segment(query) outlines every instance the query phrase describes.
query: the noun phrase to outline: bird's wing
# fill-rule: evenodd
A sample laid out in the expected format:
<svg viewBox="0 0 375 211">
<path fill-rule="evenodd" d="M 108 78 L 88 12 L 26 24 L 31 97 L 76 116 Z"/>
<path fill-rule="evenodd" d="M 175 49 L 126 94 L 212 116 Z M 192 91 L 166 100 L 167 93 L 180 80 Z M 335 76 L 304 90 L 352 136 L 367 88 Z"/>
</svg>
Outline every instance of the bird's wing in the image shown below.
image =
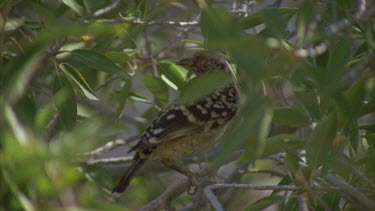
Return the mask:
<svg viewBox="0 0 375 211">
<path fill-rule="evenodd" d="M 191 105 L 171 105 L 161 112 L 146 130 L 141 137 L 140 140 L 130 151 L 147 149 L 155 147 L 160 143 L 199 132 L 204 132 L 223 124 L 230 120 L 235 115 L 237 108 L 237 93 L 234 87 L 228 87 L 218 91 L 214 94 Z"/>
<path fill-rule="evenodd" d="M 154 120 L 145 131 L 141 137 L 139 142 L 132 148 L 128 151 L 143 150 L 157 145 L 163 142 L 185 136 L 204 129 L 205 122 L 202 116 L 200 116 L 189 108 L 183 105 L 171 105 L 161 112 Z M 206 117 L 209 118 L 209 116 Z"/>
</svg>

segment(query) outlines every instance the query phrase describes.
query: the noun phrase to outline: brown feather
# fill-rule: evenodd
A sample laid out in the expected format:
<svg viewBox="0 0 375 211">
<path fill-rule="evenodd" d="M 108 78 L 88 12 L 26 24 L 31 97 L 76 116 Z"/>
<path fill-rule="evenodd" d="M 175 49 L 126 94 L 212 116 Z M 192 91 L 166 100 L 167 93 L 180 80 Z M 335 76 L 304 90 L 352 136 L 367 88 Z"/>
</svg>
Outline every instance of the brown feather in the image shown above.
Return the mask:
<svg viewBox="0 0 375 211">
<path fill-rule="evenodd" d="M 139 152 L 134 156 L 134 160 L 132 164 L 128 167 L 127 171 L 123 175 L 118 183 L 115 188 L 113 188 L 112 192 L 112 196 L 117 197 L 118 197 L 125 191 L 129 184 L 136 171 L 147 161 L 147 158 L 142 158 L 145 156 L 141 156 Z"/>
</svg>

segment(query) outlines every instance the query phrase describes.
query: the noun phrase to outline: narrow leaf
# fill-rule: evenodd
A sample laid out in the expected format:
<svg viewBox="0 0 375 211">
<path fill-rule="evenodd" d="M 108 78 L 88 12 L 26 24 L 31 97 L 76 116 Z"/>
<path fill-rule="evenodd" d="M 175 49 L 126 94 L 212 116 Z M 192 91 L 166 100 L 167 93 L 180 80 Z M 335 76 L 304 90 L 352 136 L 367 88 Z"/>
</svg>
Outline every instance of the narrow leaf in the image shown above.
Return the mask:
<svg viewBox="0 0 375 211">
<path fill-rule="evenodd" d="M 66 129 L 70 129 L 74 128 L 76 122 L 77 112 L 77 105 L 75 93 L 73 89 L 70 85 L 66 85 L 60 89 L 54 96 L 54 103 L 57 109 L 57 110 L 59 117 L 61 126 Z"/>
<path fill-rule="evenodd" d="M 266 139 L 266 141 L 262 157 L 266 157 L 272 154 L 283 152 L 291 150 L 295 150 L 301 148 L 305 145 L 305 142 L 296 136 L 295 135 L 285 134 L 282 134 L 278 135 L 272 136 Z"/>
<path fill-rule="evenodd" d="M 224 87 L 224 86 L 229 84 L 231 80 L 231 77 L 226 74 L 222 72 L 210 72 L 204 74 L 199 77 L 196 77 L 189 81 L 182 90 L 181 95 L 180 93 L 180 98 L 178 99 L 179 103 L 186 104 L 193 103 L 213 93 L 220 88 Z"/>
<path fill-rule="evenodd" d="M 84 8 L 75 0 L 62 0 L 62 2 L 72 9 L 74 11 L 81 16 L 85 15 L 84 14 Z"/>
<path fill-rule="evenodd" d="M 305 151 L 306 149 L 306 157 L 307 163 L 311 168 L 315 168 L 325 163 L 330 151 L 332 150 L 332 146 L 334 138 L 336 134 L 337 128 L 337 117 L 335 113 L 331 113 L 328 117 L 319 122 L 311 134 L 309 139 L 306 144 Z"/>
<path fill-rule="evenodd" d="M 144 96 L 137 93 L 131 92 L 130 95 L 130 99 L 134 100 L 135 101 L 146 103 L 152 103 L 148 98 Z"/>
<path fill-rule="evenodd" d="M 319 85 L 320 91 L 322 93 L 329 96 L 333 94 L 338 90 L 339 90 L 341 86 L 342 80 L 340 80 L 344 74 L 343 73 L 346 68 L 347 62 L 349 61 L 352 43 L 349 39 L 345 37 L 338 42 L 335 47 L 331 52 L 330 50 L 329 60 L 326 68 L 319 68 L 317 72 L 316 78 Z"/>
<path fill-rule="evenodd" d="M 248 29 L 259 25 L 263 23 L 263 21 L 262 16 L 260 12 L 258 12 L 245 17 L 241 19 L 240 20 L 240 24 L 242 29 Z M 281 13 L 285 15 L 291 16 L 292 15 L 299 9 L 295 8 L 278 8 L 277 10 Z"/>
<path fill-rule="evenodd" d="M 115 51 L 109 51 L 105 53 L 105 56 L 112 60 L 112 61 L 120 63 L 124 63 L 128 62 L 129 58 L 129 55 L 123 52 Z"/>
<path fill-rule="evenodd" d="M 258 200 L 246 208 L 245 210 L 252 211 L 259 210 L 263 210 L 268 207 L 274 204 L 281 202 L 284 198 L 283 196 L 273 195 L 266 197 Z"/>
<path fill-rule="evenodd" d="M 295 93 L 294 93 L 296 97 L 303 105 L 313 120 L 317 120 L 321 118 L 321 115 L 319 109 L 319 103 L 318 98 L 315 93 L 311 92 L 313 91 L 303 90 L 305 91 L 295 91 Z"/>
<path fill-rule="evenodd" d="M 173 88 L 175 88 L 173 86 L 177 87 L 178 90 L 182 89 L 185 84 L 185 78 L 182 73 L 178 66 L 170 63 L 163 63 L 165 62 L 157 64 L 157 68 L 160 73 L 166 77 L 164 78 L 163 76 L 162 78 L 165 82 Z M 169 84 L 172 83 L 173 85 L 171 85 Z"/>
<path fill-rule="evenodd" d="M 67 77 L 73 84 L 73 86 L 76 86 L 79 92 L 88 98 L 92 100 L 99 100 L 95 94 L 87 83 L 83 77 L 74 67 L 69 64 L 65 63 L 63 63 L 59 65 L 59 66 Z"/>
<path fill-rule="evenodd" d="M 232 41 L 237 38 L 241 37 L 241 28 L 239 22 L 237 18 L 229 14 L 228 13 L 225 8 L 219 7 L 207 7 L 202 11 L 200 24 L 201 28 L 202 35 L 206 37 L 206 42 L 209 48 L 214 49 L 224 48 L 227 47 L 228 42 Z"/>
<path fill-rule="evenodd" d="M 204 42 L 196 40 L 185 39 L 181 39 L 181 42 L 188 44 L 193 44 L 200 47 L 204 47 Z"/>
<path fill-rule="evenodd" d="M 131 85 L 131 80 L 126 80 L 120 92 L 119 97 L 119 101 L 117 111 L 117 117 L 120 118 L 122 117 L 125 107 L 126 102 L 130 95 Z"/>
<path fill-rule="evenodd" d="M 55 114 L 55 110 L 56 110 L 53 104 L 53 99 L 52 102 L 50 102 L 44 105 L 40 106 L 35 116 L 35 127 L 41 131 L 45 131 L 49 122 L 53 119 L 53 117 Z"/>
<path fill-rule="evenodd" d="M 71 52 L 72 54 L 76 56 L 84 63 L 89 67 L 95 69 L 99 71 L 102 71 L 107 73 L 120 75 L 126 78 L 127 78 L 127 74 L 120 67 L 113 63 L 110 59 L 103 55 L 94 51 L 85 49 L 76 49 Z"/>
<path fill-rule="evenodd" d="M 18 142 L 22 145 L 29 143 L 29 140 L 28 135 L 25 128 L 18 119 L 16 114 L 12 108 L 11 106 L 6 104 L 3 107 L 2 115 L 4 115 L 5 119 L 10 127 Z"/>
<path fill-rule="evenodd" d="M 281 107 L 279 108 L 275 108 L 274 111 L 273 122 L 290 126 L 294 126 L 299 127 L 305 126 L 309 124 L 309 120 L 300 109 L 295 108 L 291 108 Z"/>
<path fill-rule="evenodd" d="M 5 97 L 5 99 L 10 105 L 16 101 L 23 95 L 27 88 L 33 76 L 37 70 L 43 58 L 43 52 L 41 46 L 38 46 L 33 48 L 29 49 L 22 55 L 14 59 L 5 65 L 5 71 L 1 71 L 1 76 L 8 79 L 4 81 L 2 88 L 2 92 Z"/>
<path fill-rule="evenodd" d="M 167 104 L 168 102 L 169 97 L 168 88 L 166 84 L 161 79 L 153 77 L 154 76 L 148 75 L 143 75 L 142 79 L 146 87 L 160 102 L 163 106 Z"/>
</svg>

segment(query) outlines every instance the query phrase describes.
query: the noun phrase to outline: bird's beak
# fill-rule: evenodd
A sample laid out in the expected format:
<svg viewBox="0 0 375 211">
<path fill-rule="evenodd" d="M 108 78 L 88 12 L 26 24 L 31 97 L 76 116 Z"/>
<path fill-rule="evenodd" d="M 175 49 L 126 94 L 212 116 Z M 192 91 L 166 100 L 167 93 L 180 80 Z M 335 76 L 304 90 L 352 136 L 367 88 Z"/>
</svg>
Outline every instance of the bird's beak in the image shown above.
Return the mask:
<svg viewBox="0 0 375 211">
<path fill-rule="evenodd" d="M 175 63 L 178 65 L 184 66 L 188 67 L 191 67 L 193 63 L 192 60 L 192 58 L 187 58 L 180 60 Z"/>
</svg>

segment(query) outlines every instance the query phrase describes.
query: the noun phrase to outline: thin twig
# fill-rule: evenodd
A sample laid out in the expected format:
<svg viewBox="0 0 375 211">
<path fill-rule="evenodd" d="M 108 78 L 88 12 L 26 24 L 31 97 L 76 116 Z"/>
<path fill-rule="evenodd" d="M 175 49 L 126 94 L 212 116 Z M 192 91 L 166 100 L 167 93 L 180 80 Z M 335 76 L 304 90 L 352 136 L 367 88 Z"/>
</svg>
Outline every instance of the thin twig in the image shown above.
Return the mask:
<svg viewBox="0 0 375 211">
<path fill-rule="evenodd" d="M 111 82 L 118 79 L 123 78 L 120 76 L 113 76 L 111 77 L 110 77 L 105 80 L 100 84 L 96 86 L 93 90 L 95 92 L 96 92 L 106 86 Z M 78 97 L 78 101 L 83 104 L 86 104 L 92 107 L 93 107 L 94 103 L 91 103 L 87 102 L 88 100 L 89 99 L 82 96 L 80 97 Z M 62 51 L 57 52 L 59 53 Z"/>
<path fill-rule="evenodd" d="M 105 107 L 100 105 L 97 103 L 93 101 L 85 100 L 79 100 L 81 104 L 83 104 L 97 111 L 98 111 L 98 113 L 106 115 L 112 118 L 118 118 L 116 114 L 116 113 Z M 136 125 L 148 123 L 147 122 L 144 118 L 140 117 L 135 117 L 123 115 L 122 116 L 120 119 L 126 121 L 127 123 L 138 124 Z"/>
<path fill-rule="evenodd" d="M 298 191 L 303 189 L 304 188 L 292 185 L 263 185 L 241 184 L 234 184 L 219 183 L 211 185 L 205 187 L 204 192 L 207 198 L 213 207 L 218 211 L 222 211 L 224 210 L 220 202 L 214 193 L 213 190 L 217 189 L 228 188 L 244 189 L 259 190 L 263 190 L 284 191 Z M 331 187 L 311 187 L 312 189 L 322 191 L 340 191 L 340 189 L 339 188 Z"/>
<path fill-rule="evenodd" d="M 131 19 L 125 18 L 127 19 L 105 19 L 97 20 L 98 22 L 105 23 L 130 23 L 142 25 L 153 25 L 172 26 L 182 26 L 180 27 L 193 26 L 197 25 L 200 23 L 197 21 L 144 21 L 137 18 Z"/>
<path fill-rule="evenodd" d="M 161 54 L 170 48 L 170 46 L 171 46 L 176 42 L 183 38 L 188 32 L 196 27 L 195 25 L 187 27 L 186 28 L 182 30 L 179 34 L 177 34 L 175 38 L 172 40 L 165 46 L 157 52 L 155 53 L 153 57 L 155 58 L 159 57 L 160 53 Z M 199 16 L 195 19 L 197 20 L 201 17 Z"/>
<path fill-rule="evenodd" d="M 290 185 L 282 185 L 278 186 L 270 185 L 262 185 L 242 184 L 221 184 L 217 183 L 219 184 L 214 184 L 206 187 L 204 188 L 204 192 L 207 198 L 216 211 L 224 211 L 224 209 L 221 204 L 219 200 L 213 191 L 214 189 L 229 188 L 245 189 L 260 190 L 268 190 L 289 191 L 297 191 L 301 189 L 301 187 L 294 186 Z"/>
<path fill-rule="evenodd" d="M 328 174 L 323 178 L 330 184 L 340 188 L 342 191 L 350 196 L 362 205 L 367 210 L 374 210 L 375 207 L 374 202 L 374 201 L 369 199 L 366 195 L 359 191 L 355 188 L 350 185 L 336 176 L 332 174 Z"/>
<path fill-rule="evenodd" d="M 338 161 L 339 163 L 350 170 L 355 176 L 359 178 L 361 182 L 367 186 L 369 188 L 373 190 L 375 190 L 375 186 L 374 182 L 369 179 L 369 178 L 362 174 L 358 168 L 358 167 L 353 164 L 352 163 L 349 158 L 343 155 Z"/>
<path fill-rule="evenodd" d="M 247 170 L 249 171 L 245 171 L 244 173 L 257 174 L 270 174 L 272 176 L 282 177 L 286 176 L 284 174 L 277 171 L 271 170 Z"/>
<path fill-rule="evenodd" d="M 147 28 L 146 26 L 144 30 L 143 29 L 144 34 L 143 32 L 144 37 L 146 50 L 147 56 L 147 58 L 149 58 L 152 65 L 152 73 L 154 77 L 157 77 L 158 75 L 157 66 L 156 68 L 156 63 L 152 54 L 152 52 L 151 43 L 148 37 Z"/>
<path fill-rule="evenodd" d="M 141 209 L 139 210 L 143 211 L 147 211 L 160 210 L 162 209 L 167 210 L 172 210 L 171 206 L 170 208 L 170 203 L 172 200 L 180 195 L 185 192 L 188 187 L 188 180 L 186 179 L 178 182 L 172 185 L 168 186 L 168 188 L 157 198 L 149 203 Z"/>
<path fill-rule="evenodd" d="M 298 197 L 298 207 L 300 211 L 306 211 L 310 210 L 308 208 L 307 202 L 305 197 L 301 195 L 301 196 Z"/>
<path fill-rule="evenodd" d="M 169 21 L 171 20 L 158 21 L 152 20 L 154 21 L 148 21 L 140 20 L 137 16 L 136 18 L 120 17 L 122 18 L 110 19 L 105 19 L 97 20 L 97 22 L 106 23 L 130 23 L 147 26 L 152 25 L 171 26 L 177 26 L 184 27 L 191 26 L 195 26 L 199 25 L 199 21 L 196 19 L 197 20 L 187 21 Z M 230 13 L 238 14 L 243 15 L 241 14 L 247 15 L 247 10 L 245 9 L 233 9 L 227 11 Z"/>
<path fill-rule="evenodd" d="M 124 139 L 116 139 L 118 140 L 108 142 L 102 146 L 99 147 L 89 152 L 83 153 L 83 155 L 88 156 L 97 156 L 102 155 L 102 154 L 118 147 L 121 146 L 128 144 L 128 143 L 137 139 L 139 138 L 134 136 L 129 138 L 125 141 Z"/>
<path fill-rule="evenodd" d="M 106 158 L 97 159 L 95 158 L 91 158 L 87 160 L 82 162 L 80 161 L 77 162 L 80 164 L 90 165 L 103 164 L 111 164 L 124 163 L 129 162 L 133 160 L 133 156 L 124 156 L 124 157 Z"/>
<path fill-rule="evenodd" d="M 179 196 L 185 191 L 186 191 L 189 186 L 187 185 L 189 184 L 187 179 L 183 180 L 181 180 L 177 183 L 174 184 L 170 186 L 156 199 L 151 202 L 141 209 L 143 211 L 167 209 L 171 209 L 169 205 L 171 201 Z M 203 177 L 209 175 L 213 174 L 220 166 L 221 164 L 217 163 L 213 163 L 206 166 L 200 170 L 197 174 Z M 238 159 L 239 155 L 240 154 L 237 154 L 233 156 L 229 156 L 224 162 L 221 163 L 228 163 Z M 208 185 L 208 181 L 201 181 L 207 183 L 204 185 Z"/>
<path fill-rule="evenodd" d="M 94 88 L 94 91 L 97 91 L 109 84 L 111 82 L 117 79 L 119 79 L 123 77 L 121 76 L 114 76 L 112 77 L 111 77 L 107 79 L 100 84 Z"/>
<path fill-rule="evenodd" d="M 366 9 L 367 1 L 365 0 L 358 0 L 358 7 L 357 11 L 353 16 L 352 18 L 347 19 L 345 18 L 337 22 L 335 22 L 329 25 L 325 28 L 326 36 L 330 36 L 336 34 L 341 31 L 352 25 L 354 23 L 359 21 L 364 17 L 366 13 Z M 314 57 L 318 56 L 324 53 L 327 49 L 327 41 L 323 41 L 317 45 L 310 47 L 304 47 L 298 48 L 293 52 L 296 56 L 301 58 Z M 317 23 L 321 18 L 320 13 L 318 13 L 318 14 L 313 22 L 309 26 L 307 31 L 308 35 L 313 35 L 312 34 L 316 27 Z M 298 35 L 296 35 L 288 40 L 292 42 L 296 42 L 298 39 Z"/>
<path fill-rule="evenodd" d="M 112 4 L 108 6 L 98 10 L 96 12 L 95 11 L 91 17 L 92 18 L 100 16 L 104 14 L 108 13 L 117 7 L 121 1 L 122 0 L 115 0 Z"/>
</svg>

